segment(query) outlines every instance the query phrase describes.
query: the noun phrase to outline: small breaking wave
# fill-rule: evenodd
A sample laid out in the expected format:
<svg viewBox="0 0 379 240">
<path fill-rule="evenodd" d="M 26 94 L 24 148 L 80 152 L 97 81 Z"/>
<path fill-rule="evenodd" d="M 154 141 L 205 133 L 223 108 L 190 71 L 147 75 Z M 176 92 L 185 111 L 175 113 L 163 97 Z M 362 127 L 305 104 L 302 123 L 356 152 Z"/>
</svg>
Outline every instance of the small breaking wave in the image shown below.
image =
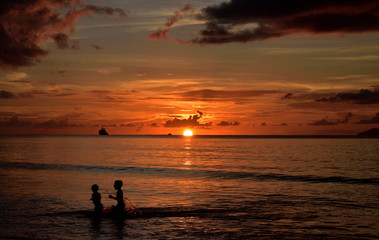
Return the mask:
<svg viewBox="0 0 379 240">
<path fill-rule="evenodd" d="M 274 173 L 244 172 L 220 170 L 192 169 L 169 168 L 149 167 L 127 166 L 93 166 L 85 165 L 63 164 L 32 163 L 22 162 L 8 162 L 0 161 L 0 168 L 17 168 L 37 170 L 52 170 L 75 171 L 101 171 L 138 173 L 147 174 L 164 175 L 167 177 L 179 178 L 183 177 L 200 178 L 237 179 L 242 179 L 260 181 L 289 181 L 296 182 L 319 183 L 330 183 L 353 184 L 360 184 L 379 185 L 379 178 L 355 178 L 340 176 L 327 176 L 305 175 L 294 175 Z"/>
</svg>

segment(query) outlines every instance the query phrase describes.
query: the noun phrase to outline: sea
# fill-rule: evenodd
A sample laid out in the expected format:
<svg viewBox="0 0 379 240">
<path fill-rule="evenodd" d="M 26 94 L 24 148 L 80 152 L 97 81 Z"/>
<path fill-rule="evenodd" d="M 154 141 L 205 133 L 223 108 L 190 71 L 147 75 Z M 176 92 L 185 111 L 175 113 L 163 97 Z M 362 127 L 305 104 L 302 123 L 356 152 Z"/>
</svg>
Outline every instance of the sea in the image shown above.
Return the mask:
<svg viewBox="0 0 379 240">
<path fill-rule="evenodd" d="M 184 137 L 180 136 L 0 136 L 0 239 L 222 239 L 379 239 L 379 138 L 305 137 L 209 136 Z M 98 184 L 104 207 L 115 205 L 116 201 L 107 197 L 115 192 L 113 185 L 115 180 L 123 180 L 123 194 L 140 209 L 141 215 L 127 218 L 96 217 L 91 214 L 94 207 L 91 199 L 91 185 Z"/>
</svg>

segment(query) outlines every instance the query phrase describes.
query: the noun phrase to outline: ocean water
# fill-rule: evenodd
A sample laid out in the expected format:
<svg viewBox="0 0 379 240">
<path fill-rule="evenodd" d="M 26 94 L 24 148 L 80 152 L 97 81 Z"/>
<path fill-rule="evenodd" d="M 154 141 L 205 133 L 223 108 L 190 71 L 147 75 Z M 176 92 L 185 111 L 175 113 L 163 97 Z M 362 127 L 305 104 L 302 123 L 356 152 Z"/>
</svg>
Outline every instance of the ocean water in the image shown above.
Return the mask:
<svg viewBox="0 0 379 240">
<path fill-rule="evenodd" d="M 216 137 L 140 136 L 21 136 L 13 137 L 1 136 L 0 141 L 0 239 L 379 239 L 379 139 L 341 138 L 274 138 Z M 118 179 L 122 180 L 124 195 L 136 204 L 142 212 L 141 217 L 124 219 L 92 217 L 91 184 L 99 184 L 103 203 L 107 208 L 116 202 L 107 196 L 114 193 L 113 182 Z"/>
</svg>

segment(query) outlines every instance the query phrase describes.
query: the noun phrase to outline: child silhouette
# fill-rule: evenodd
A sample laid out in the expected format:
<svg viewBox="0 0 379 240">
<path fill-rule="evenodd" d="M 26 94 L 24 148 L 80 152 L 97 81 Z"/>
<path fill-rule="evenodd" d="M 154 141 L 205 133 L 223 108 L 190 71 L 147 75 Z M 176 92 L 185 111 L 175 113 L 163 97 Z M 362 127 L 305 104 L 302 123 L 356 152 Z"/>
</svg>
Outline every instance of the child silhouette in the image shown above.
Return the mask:
<svg viewBox="0 0 379 240">
<path fill-rule="evenodd" d="M 101 194 L 98 192 L 99 188 L 97 184 L 93 184 L 91 188 L 92 192 L 93 190 L 91 201 L 92 199 L 93 204 L 95 205 L 94 209 L 94 213 L 97 214 L 101 214 L 103 209 L 103 206 L 101 202 Z"/>
<path fill-rule="evenodd" d="M 121 189 L 122 185 L 123 187 L 123 182 L 120 180 L 116 180 L 114 183 L 114 187 L 116 191 L 117 189 L 116 197 L 112 196 L 114 195 L 109 195 L 109 198 L 111 198 L 117 201 L 117 205 L 115 206 L 113 206 L 113 210 L 117 213 L 121 213 L 124 211 L 125 205 L 124 201 L 123 192 Z"/>
</svg>

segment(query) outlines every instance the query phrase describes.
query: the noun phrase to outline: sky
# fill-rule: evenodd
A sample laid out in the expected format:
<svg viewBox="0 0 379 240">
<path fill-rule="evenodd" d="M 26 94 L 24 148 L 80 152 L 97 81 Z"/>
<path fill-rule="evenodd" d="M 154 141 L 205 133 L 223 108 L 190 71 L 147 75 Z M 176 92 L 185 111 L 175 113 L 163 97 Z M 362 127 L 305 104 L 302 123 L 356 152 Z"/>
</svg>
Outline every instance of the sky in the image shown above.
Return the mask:
<svg viewBox="0 0 379 240">
<path fill-rule="evenodd" d="M 2 0 L 0 7 L 0 134 L 86 134 L 95 135 L 102 126 L 112 135 L 135 134 L 181 134 L 186 129 L 191 129 L 195 135 L 219 135 L 223 134 L 242 135 L 349 135 L 379 127 L 379 2 L 375 0 L 334 0 L 326 1 L 264 0 L 199 0 L 193 1 L 167 0 Z"/>
</svg>

